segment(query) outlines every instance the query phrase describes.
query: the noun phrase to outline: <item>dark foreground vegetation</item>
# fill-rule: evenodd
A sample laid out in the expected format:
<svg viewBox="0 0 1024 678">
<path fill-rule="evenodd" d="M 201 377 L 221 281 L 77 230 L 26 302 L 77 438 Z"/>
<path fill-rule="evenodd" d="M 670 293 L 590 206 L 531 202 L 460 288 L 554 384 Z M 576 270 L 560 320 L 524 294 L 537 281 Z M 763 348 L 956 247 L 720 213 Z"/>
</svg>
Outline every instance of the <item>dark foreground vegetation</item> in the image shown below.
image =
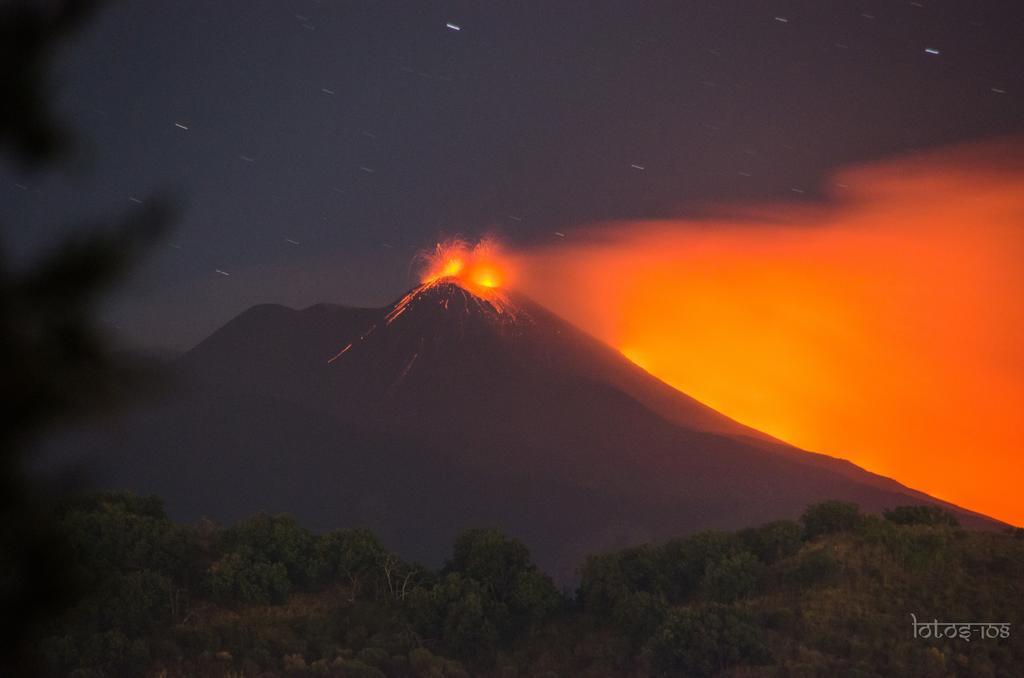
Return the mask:
<svg viewBox="0 0 1024 678">
<path fill-rule="evenodd" d="M 467 530 L 456 539 L 450 559 L 436 572 L 402 560 L 362 529 L 313 534 L 287 516 L 258 515 L 225 530 L 207 522 L 186 527 L 169 521 L 158 499 L 116 493 L 90 496 L 67 503 L 60 512 L 60 525 L 70 542 L 80 588 L 91 593 L 46 629 L 35 645 L 39 659 L 51 674 L 82 676 L 605 676 L 609 675 L 846 676 L 1019 676 L 1024 668 L 1024 644 L 1019 637 L 1024 610 L 1024 539 L 1020 530 L 1003 533 L 963 531 L 949 514 L 929 507 L 902 507 L 880 517 L 860 514 L 856 506 L 832 501 L 809 507 L 799 521 L 782 521 L 736 532 L 707 532 L 665 543 L 592 556 L 583 564 L 578 590 L 560 593 L 519 542 L 495 530 Z M 1009 639 L 914 639 L 910 613 L 922 620 L 1010 622 Z"/>
</svg>

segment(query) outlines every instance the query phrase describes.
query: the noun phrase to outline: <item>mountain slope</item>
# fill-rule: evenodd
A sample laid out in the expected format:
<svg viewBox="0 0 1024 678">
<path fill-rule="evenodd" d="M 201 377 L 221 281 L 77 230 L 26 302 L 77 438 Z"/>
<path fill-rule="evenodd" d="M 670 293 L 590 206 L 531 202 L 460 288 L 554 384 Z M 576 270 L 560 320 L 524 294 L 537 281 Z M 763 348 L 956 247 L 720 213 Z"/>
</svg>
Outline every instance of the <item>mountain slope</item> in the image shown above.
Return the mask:
<svg viewBox="0 0 1024 678">
<path fill-rule="evenodd" d="M 262 509 L 294 512 L 309 524 L 324 528 L 360 524 L 375 528 L 396 550 L 433 562 L 458 528 L 496 524 L 526 540 L 547 570 L 567 580 L 583 553 L 709 528 L 732 528 L 795 515 L 809 503 L 829 498 L 852 500 L 871 510 L 931 499 L 839 459 L 803 452 L 744 427 L 663 384 L 610 349 L 526 299 L 498 292 L 484 298 L 444 280 L 420 287 L 385 309 L 355 309 L 323 305 L 297 311 L 278 306 L 258 306 L 239 316 L 177 361 L 178 392 L 159 408 L 136 415 L 107 446 L 108 482 L 164 495 L 172 512 L 190 519 L 205 511 L 227 520 Z M 960 510 L 963 523 L 980 526 L 992 523 L 982 517 Z"/>
</svg>

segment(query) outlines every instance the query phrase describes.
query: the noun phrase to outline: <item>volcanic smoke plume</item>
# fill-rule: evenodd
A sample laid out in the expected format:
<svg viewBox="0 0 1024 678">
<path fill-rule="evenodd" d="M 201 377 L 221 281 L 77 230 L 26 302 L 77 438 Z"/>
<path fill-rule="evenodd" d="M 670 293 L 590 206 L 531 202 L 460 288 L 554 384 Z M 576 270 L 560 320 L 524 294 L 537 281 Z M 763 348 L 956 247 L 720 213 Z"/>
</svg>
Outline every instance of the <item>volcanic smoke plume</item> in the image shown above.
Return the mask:
<svg viewBox="0 0 1024 678">
<path fill-rule="evenodd" d="M 938 496 L 1017 524 L 1024 524 L 1024 502 L 1018 486 L 1024 467 L 1019 456 L 1024 444 L 1024 266 L 1024 144 L 1016 141 L 946 150 L 838 172 L 828 186 L 829 201 L 815 206 L 772 205 L 715 211 L 712 218 L 605 224 L 555 247 L 519 256 L 519 289 L 615 347 L 653 374 L 735 419 L 807 449 L 834 454 Z"/>
</svg>

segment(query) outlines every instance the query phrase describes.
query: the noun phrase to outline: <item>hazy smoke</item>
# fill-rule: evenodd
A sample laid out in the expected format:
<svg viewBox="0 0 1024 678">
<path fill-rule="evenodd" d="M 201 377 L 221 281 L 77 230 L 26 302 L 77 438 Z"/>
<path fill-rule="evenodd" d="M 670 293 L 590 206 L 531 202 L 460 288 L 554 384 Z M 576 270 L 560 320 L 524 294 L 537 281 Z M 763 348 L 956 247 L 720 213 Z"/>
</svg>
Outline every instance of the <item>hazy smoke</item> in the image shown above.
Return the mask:
<svg viewBox="0 0 1024 678">
<path fill-rule="evenodd" d="M 730 206 L 709 219 L 606 224 L 572 236 L 559 246 L 521 256 L 519 288 L 622 351 L 661 378 L 739 420 L 812 450 L 838 454 L 910 485 L 1018 524 L 1024 523 L 1024 502 L 1017 486 L 1024 467 L 1019 455 L 1024 446 L 1024 313 L 1024 144 L 1014 141 L 949 149 L 837 172 L 829 185 L 830 200 L 821 206 Z"/>
</svg>

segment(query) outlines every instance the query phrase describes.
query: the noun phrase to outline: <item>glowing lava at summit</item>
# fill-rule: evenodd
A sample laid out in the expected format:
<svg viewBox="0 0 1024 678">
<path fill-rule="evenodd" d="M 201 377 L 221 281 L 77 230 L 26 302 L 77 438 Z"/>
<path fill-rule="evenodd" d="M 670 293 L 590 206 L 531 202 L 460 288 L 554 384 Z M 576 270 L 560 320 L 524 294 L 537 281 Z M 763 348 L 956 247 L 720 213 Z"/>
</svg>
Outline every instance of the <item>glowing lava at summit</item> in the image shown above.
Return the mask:
<svg viewBox="0 0 1024 678">
<path fill-rule="evenodd" d="M 433 250 L 419 253 L 416 258 L 422 263 L 421 284 L 412 290 L 397 302 L 385 318 L 386 324 L 390 325 L 405 312 L 414 301 L 424 297 L 425 292 L 447 285 L 448 289 L 443 291 L 441 303 L 447 311 L 450 301 L 452 284 L 467 294 L 467 298 L 489 315 L 514 317 L 513 309 L 508 296 L 502 288 L 506 286 L 511 278 L 512 267 L 508 258 L 502 256 L 501 246 L 493 238 L 485 238 L 472 245 L 461 239 L 453 239 L 437 243 Z"/>
<path fill-rule="evenodd" d="M 383 326 L 391 326 L 415 304 L 422 302 L 437 304 L 445 310 L 460 308 L 467 311 L 471 308 L 477 309 L 486 316 L 504 323 L 517 320 L 518 312 L 504 288 L 512 278 L 512 266 L 509 258 L 503 255 L 500 245 L 493 238 L 485 238 L 472 245 L 461 239 L 452 239 L 436 244 L 432 250 L 419 253 L 415 259 L 421 263 L 421 283 L 408 292 L 391 307 L 383 318 Z M 379 325 L 373 324 L 354 341 L 347 344 L 326 361 L 333 364 L 374 333 Z"/>
<path fill-rule="evenodd" d="M 501 247 L 497 241 L 492 238 L 485 238 L 473 245 L 461 239 L 452 239 L 437 244 L 432 251 L 421 254 L 420 258 L 424 264 L 420 282 L 427 284 L 442 280 L 448 280 L 479 296 L 489 299 L 495 298 L 494 291 L 500 288 L 507 287 L 512 278 L 512 267 L 508 258 L 504 256 Z"/>
</svg>

